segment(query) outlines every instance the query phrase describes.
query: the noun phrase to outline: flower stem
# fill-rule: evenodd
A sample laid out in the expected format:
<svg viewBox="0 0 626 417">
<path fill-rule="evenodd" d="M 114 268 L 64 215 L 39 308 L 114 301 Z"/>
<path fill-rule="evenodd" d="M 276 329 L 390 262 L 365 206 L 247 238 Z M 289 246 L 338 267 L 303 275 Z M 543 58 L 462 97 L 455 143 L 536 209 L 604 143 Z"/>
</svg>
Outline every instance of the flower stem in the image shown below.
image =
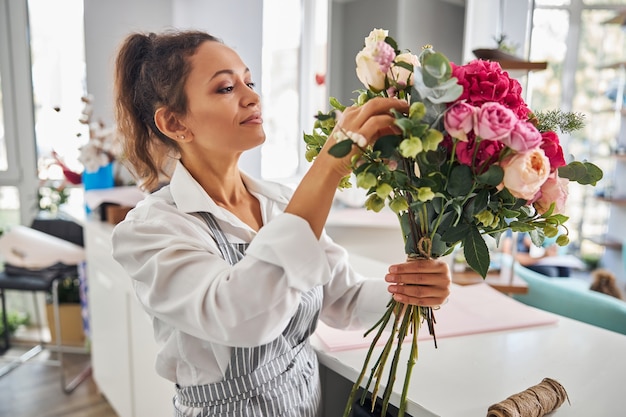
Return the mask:
<svg viewBox="0 0 626 417">
<path fill-rule="evenodd" d="M 396 377 L 397 368 L 403 343 L 408 331 L 409 325 L 411 323 L 413 314 L 413 307 L 403 304 L 402 315 L 402 323 L 398 332 L 396 348 L 389 373 L 387 385 L 383 395 L 382 411 L 380 415 L 385 416 L 386 414 L 392 390 Z"/>
<path fill-rule="evenodd" d="M 411 310 L 412 324 L 413 331 L 411 351 L 407 363 L 407 368 L 399 408 L 398 417 L 403 417 L 406 411 L 407 398 L 411 375 L 418 356 L 418 347 L 417 336 L 420 323 L 420 307 L 416 306 L 412 306 Z"/>
<path fill-rule="evenodd" d="M 374 349 L 388 322 L 395 308 L 396 303 L 392 298 L 385 313 L 376 325 L 379 325 L 378 331 L 371 343 L 362 367 L 361 373 L 355 382 L 350 393 L 347 403 L 344 410 L 343 417 L 349 417 L 355 398 L 366 371 Z M 375 327 L 370 329 L 366 334 L 372 331 Z"/>
</svg>

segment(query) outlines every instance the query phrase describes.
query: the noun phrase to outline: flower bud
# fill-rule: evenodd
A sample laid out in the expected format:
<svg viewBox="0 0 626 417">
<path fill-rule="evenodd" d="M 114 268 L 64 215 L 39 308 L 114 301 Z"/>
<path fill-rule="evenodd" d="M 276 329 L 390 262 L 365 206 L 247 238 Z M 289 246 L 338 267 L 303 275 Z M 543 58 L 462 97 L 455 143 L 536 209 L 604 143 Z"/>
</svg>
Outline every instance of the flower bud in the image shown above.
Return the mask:
<svg viewBox="0 0 626 417">
<path fill-rule="evenodd" d="M 371 210 L 375 212 L 380 212 L 385 205 L 384 200 L 383 200 L 375 194 L 371 194 L 366 201 L 364 205 L 366 209 Z"/>
<path fill-rule="evenodd" d="M 384 183 L 382 183 L 378 185 L 376 189 L 376 193 L 380 198 L 385 199 L 389 196 L 393 189 L 390 184 Z"/>
<path fill-rule="evenodd" d="M 408 203 L 404 197 L 399 195 L 399 196 L 394 197 L 390 203 L 389 204 L 390 209 L 394 212 L 397 213 L 408 210 L 409 206 Z"/>
<path fill-rule="evenodd" d="M 371 173 L 367 172 L 362 172 L 357 175 L 357 187 L 365 189 L 368 189 L 377 185 L 377 179 L 375 175 Z"/>
</svg>

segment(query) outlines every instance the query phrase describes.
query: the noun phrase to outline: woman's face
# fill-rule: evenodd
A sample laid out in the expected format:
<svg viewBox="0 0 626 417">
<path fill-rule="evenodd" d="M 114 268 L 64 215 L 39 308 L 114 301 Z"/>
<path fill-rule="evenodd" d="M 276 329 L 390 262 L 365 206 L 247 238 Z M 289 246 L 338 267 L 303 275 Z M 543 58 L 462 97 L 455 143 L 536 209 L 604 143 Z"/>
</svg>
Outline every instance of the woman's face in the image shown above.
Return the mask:
<svg viewBox="0 0 626 417">
<path fill-rule="evenodd" d="M 186 126 L 190 129 L 193 139 L 189 144 L 194 152 L 210 151 L 212 156 L 219 154 L 226 156 L 233 154 L 237 155 L 246 150 L 256 147 L 264 142 L 265 136 L 262 123 L 260 97 L 254 90 L 254 85 L 250 71 L 235 51 L 219 42 L 207 41 L 200 45 L 197 51 L 190 59 L 192 68 L 185 85 L 185 90 L 188 100 L 188 112 L 183 119 Z"/>
</svg>

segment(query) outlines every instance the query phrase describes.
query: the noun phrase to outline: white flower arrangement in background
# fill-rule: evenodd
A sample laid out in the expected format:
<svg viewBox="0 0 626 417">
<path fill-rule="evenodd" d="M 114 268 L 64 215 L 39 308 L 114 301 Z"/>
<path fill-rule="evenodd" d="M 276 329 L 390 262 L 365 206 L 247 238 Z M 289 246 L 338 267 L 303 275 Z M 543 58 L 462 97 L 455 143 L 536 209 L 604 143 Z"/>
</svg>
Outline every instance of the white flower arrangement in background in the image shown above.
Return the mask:
<svg viewBox="0 0 626 417">
<path fill-rule="evenodd" d="M 106 166 L 118 159 L 122 154 L 121 144 L 119 140 L 115 126 L 108 127 L 101 121 L 96 122 L 92 121 L 93 111 L 93 96 L 87 95 L 80 99 L 85 103 L 82 115 L 79 119 L 80 123 L 88 125 L 89 129 L 89 139 L 85 144 L 80 147 L 80 153 L 78 160 L 83 164 L 85 171 L 89 173 L 96 172 L 102 167 Z"/>
</svg>

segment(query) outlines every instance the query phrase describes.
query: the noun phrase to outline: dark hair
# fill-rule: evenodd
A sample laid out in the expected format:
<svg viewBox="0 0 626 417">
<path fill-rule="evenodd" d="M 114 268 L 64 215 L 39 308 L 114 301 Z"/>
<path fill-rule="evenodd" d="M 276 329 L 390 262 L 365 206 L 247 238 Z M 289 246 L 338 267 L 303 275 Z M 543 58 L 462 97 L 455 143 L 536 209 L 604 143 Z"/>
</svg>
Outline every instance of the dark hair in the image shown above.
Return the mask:
<svg viewBox="0 0 626 417">
<path fill-rule="evenodd" d="M 589 290 L 595 291 L 609 295 L 622 300 L 622 294 L 619 288 L 618 288 L 615 275 L 611 272 L 605 269 L 597 269 L 592 272 L 592 276 L 593 280 Z"/>
<path fill-rule="evenodd" d="M 192 30 L 186 31 L 171 30 L 159 34 L 151 33 L 147 34 L 137 33 L 130 34 L 121 44 L 115 63 L 115 114 L 118 128 L 123 138 L 125 160 L 132 165 L 131 169 L 141 181 L 141 187 L 149 191 L 155 190 L 163 174 L 169 179 L 169 173 L 165 171 L 169 150 L 178 151 L 177 143 L 166 136 L 156 126 L 154 119 L 155 111 L 164 106 L 171 112 L 182 115 L 187 111 L 187 98 L 184 92 L 184 85 L 190 72 L 190 58 L 203 42 L 222 42 L 221 40 L 205 32 Z"/>
</svg>

